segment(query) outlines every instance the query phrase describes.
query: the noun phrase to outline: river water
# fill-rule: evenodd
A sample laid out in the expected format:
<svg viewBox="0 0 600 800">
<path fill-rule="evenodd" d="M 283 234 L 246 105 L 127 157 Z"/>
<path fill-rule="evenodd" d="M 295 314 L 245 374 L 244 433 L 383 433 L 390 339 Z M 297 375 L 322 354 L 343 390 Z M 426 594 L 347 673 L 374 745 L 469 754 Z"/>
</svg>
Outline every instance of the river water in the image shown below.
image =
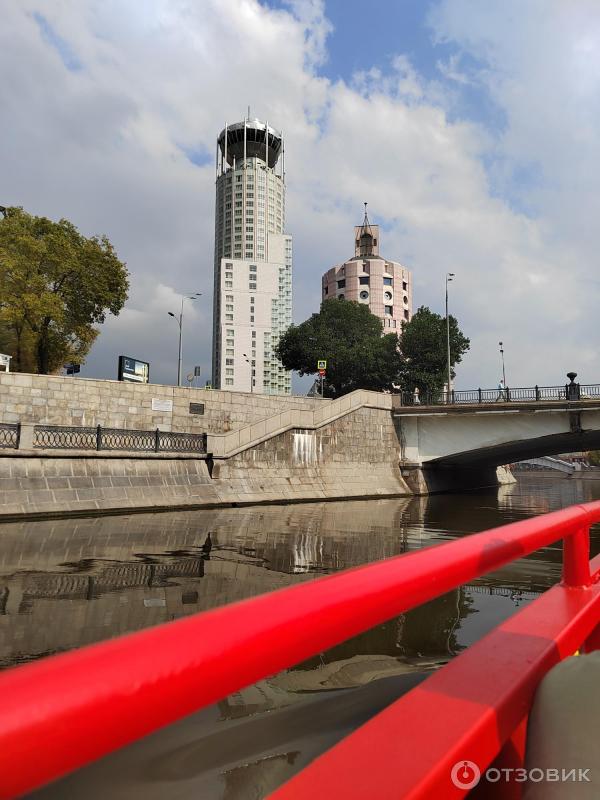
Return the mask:
<svg viewBox="0 0 600 800">
<path fill-rule="evenodd" d="M 515 484 L 477 493 L 375 501 L 322 503 L 5 524 L 0 526 L 0 664 L 5 668 L 346 568 L 428 546 L 576 503 L 600 498 L 600 480 L 536 475 L 524 473 Z M 243 800 L 262 797 L 332 744 L 558 580 L 562 553 L 559 543 L 362 634 L 295 667 L 236 694 L 35 794 L 35 798 L 112 798 Z M 600 531 L 592 531 L 592 552 L 600 553 Z"/>
</svg>

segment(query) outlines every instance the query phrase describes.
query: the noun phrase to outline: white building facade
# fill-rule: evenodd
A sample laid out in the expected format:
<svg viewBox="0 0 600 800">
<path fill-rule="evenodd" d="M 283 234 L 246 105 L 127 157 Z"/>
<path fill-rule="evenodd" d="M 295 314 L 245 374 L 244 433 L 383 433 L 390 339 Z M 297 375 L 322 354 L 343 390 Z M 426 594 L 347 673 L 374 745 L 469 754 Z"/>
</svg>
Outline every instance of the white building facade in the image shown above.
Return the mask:
<svg viewBox="0 0 600 800">
<path fill-rule="evenodd" d="M 292 321 L 292 237 L 285 233 L 285 181 L 283 137 L 267 123 L 246 119 L 242 122 L 226 126 L 217 139 L 213 332 L 213 384 L 214 388 L 275 394 L 291 394 L 291 375 L 273 355 L 274 347 Z"/>
</svg>

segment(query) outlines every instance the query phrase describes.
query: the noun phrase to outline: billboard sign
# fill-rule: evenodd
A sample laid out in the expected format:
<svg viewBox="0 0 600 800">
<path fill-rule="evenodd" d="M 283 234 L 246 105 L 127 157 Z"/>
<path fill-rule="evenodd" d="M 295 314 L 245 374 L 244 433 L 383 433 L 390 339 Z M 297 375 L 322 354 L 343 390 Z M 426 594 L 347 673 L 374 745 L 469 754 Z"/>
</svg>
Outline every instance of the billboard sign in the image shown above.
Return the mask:
<svg viewBox="0 0 600 800">
<path fill-rule="evenodd" d="M 131 357 L 123 356 L 119 356 L 118 369 L 118 380 L 122 381 L 142 383 L 149 383 L 149 363 Z"/>
</svg>

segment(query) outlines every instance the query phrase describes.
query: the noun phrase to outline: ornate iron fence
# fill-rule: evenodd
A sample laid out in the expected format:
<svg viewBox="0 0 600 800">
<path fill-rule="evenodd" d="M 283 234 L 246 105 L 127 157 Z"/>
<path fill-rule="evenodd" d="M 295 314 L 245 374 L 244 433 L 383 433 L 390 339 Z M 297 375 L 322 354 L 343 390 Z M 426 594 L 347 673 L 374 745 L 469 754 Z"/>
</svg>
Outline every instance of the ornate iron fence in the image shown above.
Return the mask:
<svg viewBox="0 0 600 800">
<path fill-rule="evenodd" d="M 109 451 L 156 452 L 173 452 L 207 454 L 207 433 L 196 434 L 190 433 L 175 433 L 156 430 L 150 431 L 127 429 L 105 428 L 101 426 L 91 427 L 59 426 L 36 425 L 34 433 L 34 447 L 41 449 L 67 449 Z"/>
<path fill-rule="evenodd" d="M 11 448 L 15 449 L 18 448 L 19 442 L 20 427 L 18 423 L 13 424 L 7 423 L 0 423 L 0 448 Z"/>
<path fill-rule="evenodd" d="M 97 429 L 95 428 L 68 426 L 57 426 L 35 425 L 33 444 L 34 448 L 55 449 L 76 449 L 80 450 L 97 449 L 97 443 L 96 439 Z"/>
<path fill-rule="evenodd" d="M 148 431 L 128 429 L 103 428 L 99 426 L 99 430 L 97 450 L 120 450 L 143 451 L 158 451 L 157 440 L 158 431 Z"/>
<path fill-rule="evenodd" d="M 600 400 L 600 385 L 582 385 L 573 382 L 560 386 L 543 387 L 539 386 L 529 387 L 463 390 L 454 390 L 450 392 L 425 393 L 413 392 L 403 392 L 399 394 L 397 404 L 403 406 L 428 405 L 463 405 L 534 402 L 590 400 Z"/>
<path fill-rule="evenodd" d="M 206 434 L 194 434 L 166 432 L 159 432 L 159 450 L 173 452 L 193 452 L 206 453 Z"/>
</svg>

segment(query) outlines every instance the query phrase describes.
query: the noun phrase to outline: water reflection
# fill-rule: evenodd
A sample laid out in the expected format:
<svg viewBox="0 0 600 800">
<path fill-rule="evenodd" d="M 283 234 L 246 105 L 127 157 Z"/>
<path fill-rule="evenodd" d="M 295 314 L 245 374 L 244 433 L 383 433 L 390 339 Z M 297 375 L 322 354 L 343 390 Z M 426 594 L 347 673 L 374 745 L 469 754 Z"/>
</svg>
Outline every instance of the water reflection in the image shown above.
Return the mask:
<svg viewBox="0 0 600 800">
<path fill-rule="evenodd" d="M 549 479 L 526 475 L 516 484 L 491 492 L 414 499 L 332 503 L 14 524 L 1 526 L 0 589 L 0 662 L 6 666 L 78 646 L 363 563 L 414 550 L 559 507 L 600 497 L 600 482 L 569 478 Z M 42 797 L 133 798 L 196 797 L 219 798 L 261 797 L 324 749 L 479 637 L 559 579 L 561 555 L 560 546 L 548 548 L 359 635 L 280 674 L 260 682 L 38 794 Z M 599 550 L 600 536 L 592 535 L 594 553 Z"/>
</svg>

